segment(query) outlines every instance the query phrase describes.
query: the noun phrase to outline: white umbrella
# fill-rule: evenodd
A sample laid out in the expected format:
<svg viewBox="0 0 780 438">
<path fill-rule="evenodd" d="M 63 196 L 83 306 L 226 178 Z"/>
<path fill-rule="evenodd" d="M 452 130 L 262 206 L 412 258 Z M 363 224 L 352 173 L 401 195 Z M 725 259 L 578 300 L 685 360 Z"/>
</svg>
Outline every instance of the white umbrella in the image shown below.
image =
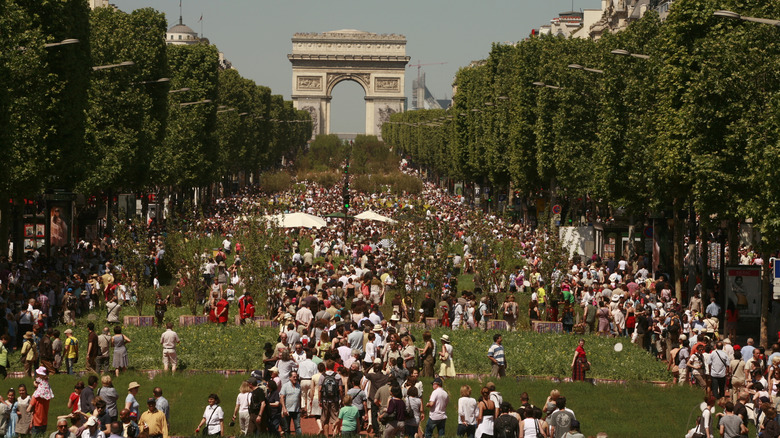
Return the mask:
<svg viewBox="0 0 780 438">
<path fill-rule="evenodd" d="M 272 222 L 283 228 L 296 228 L 300 227 L 311 228 L 319 228 L 327 226 L 327 222 L 323 219 L 316 216 L 305 213 L 297 212 L 299 213 L 280 214 L 263 216 L 267 221 Z"/>
<path fill-rule="evenodd" d="M 368 220 L 381 222 L 392 223 L 398 222 L 386 216 L 383 216 L 371 210 L 368 210 L 354 217 L 357 219 L 364 220 Z"/>
</svg>

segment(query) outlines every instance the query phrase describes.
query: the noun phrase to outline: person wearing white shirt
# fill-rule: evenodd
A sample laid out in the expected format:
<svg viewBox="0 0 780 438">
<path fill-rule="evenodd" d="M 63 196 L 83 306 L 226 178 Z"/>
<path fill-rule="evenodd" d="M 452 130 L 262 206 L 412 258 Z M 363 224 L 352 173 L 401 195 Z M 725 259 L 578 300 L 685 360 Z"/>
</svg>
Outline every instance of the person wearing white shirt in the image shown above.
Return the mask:
<svg viewBox="0 0 780 438">
<path fill-rule="evenodd" d="M 302 394 L 307 394 L 310 392 L 312 384 L 312 377 L 318 372 L 317 368 L 317 364 L 312 361 L 312 351 L 309 349 L 305 349 L 306 358 L 298 363 L 298 374 L 300 382 Z M 310 407 L 308 404 L 308 397 L 302 397 L 301 402 L 301 406 L 302 412 L 308 413 Z"/>
<path fill-rule="evenodd" d="M 475 432 L 476 428 L 477 401 L 471 397 L 471 387 L 467 385 L 461 386 L 460 394 L 461 396 L 458 401 L 458 419 L 457 436 L 473 436 Z"/>
<path fill-rule="evenodd" d="M 222 436 L 224 431 L 224 413 L 221 407 L 219 406 L 220 400 L 217 394 L 210 394 L 208 398 L 208 405 L 205 409 L 203 416 L 195 431 L 196 436 L 200 433 L 201 426 L 206 428 L 206 435 L 217 435 Z"/>
<path fill-rule="evenodd" d="M 308 307 L 308 304 L 302 304 L 301 308 L 296 312 L 296 320 L 297 324 L 306 328 L 307 330 L 314 316 L 311 311 Z"/>
<path fill-rule="evenodd" d="M 306 353 L 303 349 L 303 343 L 300 341 L 294 345 L 295 350 L 293 351 L 292 356 L 293 360 L 298 364 L 299 364 L 307 358 Z"/>
</svg>

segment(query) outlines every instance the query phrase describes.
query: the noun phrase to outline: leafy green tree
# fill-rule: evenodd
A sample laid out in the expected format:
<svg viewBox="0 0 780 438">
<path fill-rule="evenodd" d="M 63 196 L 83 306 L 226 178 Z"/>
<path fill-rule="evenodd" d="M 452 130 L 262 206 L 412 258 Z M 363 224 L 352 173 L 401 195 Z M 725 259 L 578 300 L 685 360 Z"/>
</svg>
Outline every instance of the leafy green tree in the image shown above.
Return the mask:
<svg viewBox="0 0 780 438">
<path fill-rule="evenodd" d="M 91 165 L 81 181 L 80 189 L 87 193 L 102 189 L 140 190 L 146 187 L 149 181 L 149 164 L 153 151 L 162 145 L 167 117 L 168 84 L 157 80 L 168 77 L 168 68 L 164 38 L 166 23 L 164 15 L 151 9 L 138 9 L 129 14 L 110 8 L 97 8 L 92 12 L 91 27 L 91 39 L 92 59 L 96 64 L 107 65 L 127 61 L 135 61 L 135 66 L 101 70 L 94 73 L 90 86 L 85 158 Z"/>
<path fill-rule="evenodd" d="M 12 218 L 9 198 L 36 197 L 46 187 L 70 189 L 79 178 L 83 146 L 83 115 L 86 101 L 83 94 L 89 77 L 89 42 L 86 4 L 76 1 L 33 1 L 13 0 L 0 3 L 0 83 L 4 84 L 0 89 L 0 153 L 4 158 L 0 174 L 0 246 L 7 248 L 6 239 Z M 80 43 L 44 48 L 44 44 L 57 42 L 67 38 L 78 38 Z M 21 242 L 17 242 L 17 248 L 21 249 Z"/>
<path fill-rule="evenodd" d="M 194 45 L 173 45 L 166 47 L 171 78 L 170 87 L 174 89 L 189 88 L 187 92 L 173 94 L 170 100 L 168 121 L 164 140 L 161 147 L 155 149 L 151 162 L 152 181 L 160 185 L 185 188 L 205 186 L 219 178 L 216 165 L 218 156 L 217 123 L 218 71 L 218 54 L 215 46 L 204 44 Z M 179 103 L 198 102 L 208 100 L 212 102 L 185 106 L 181 107 Z"/>
<path fill-rule="evenodd" d="M 270 110 L 270 89 L 256 85 L 254 81 L 241 77 L 237 70 L 229 69 L 219 71 L 219 100 L 224 112 L 220 113 L 218 119 L 219 157 L 220 175 L 227 176 L 241 172 L 252 173 L 263 167 L 268 153 L 268 142 L 269 138 L 268 123 L 265 119 Z"/>
</svg>

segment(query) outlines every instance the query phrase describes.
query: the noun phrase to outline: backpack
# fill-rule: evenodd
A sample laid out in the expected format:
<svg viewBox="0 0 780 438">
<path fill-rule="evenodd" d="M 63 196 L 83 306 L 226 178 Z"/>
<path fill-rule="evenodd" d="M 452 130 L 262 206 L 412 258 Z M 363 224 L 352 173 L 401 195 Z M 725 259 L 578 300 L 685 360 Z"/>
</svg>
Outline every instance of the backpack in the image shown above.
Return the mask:
<svg viewBox="0 0 780 438">
<path fill-rule="evenodd" d="M 70 297 L 67 302 L 66 305 L 67 309 L 73 311 L 75 311 L 77 307 L 77 299 L 76 301 L 75 297 Z"/>
<path fill-rule="evenodd" d="M 495 419 L 494 426 L 494 438 L 517 438 L 517 431 L 519 430 L 519 426 L 515 426 L 513 423 L 518 421 L 515 418 L 509 415 L 502 415 Z"/>
<path fill-rule="evenodd" d="M 335 372 L 331 374 L 327 374 L 327 373 L 323 375 L 322 388 L 321 392 L 322 394 L 322 399 L 325 401 L 338 401 L 339 395 L 339 383 L 337 380 L 337 376 Z"/>
<path fill-rule="evenodd" d="M 482 304 L 481 302 L 478 306 L 477 304 L 474 314 L 474 319 L 476 323 L 477 323 L 481 322 L 482 318 L 482 314 L 481 310 Z"/>
<path fill-rule="evenodd" d="M 69 338 L 72 339 L 71 344 L 70 342 L 71 349 L 75 354 L 75 358 L 74 356 L 73 361 L 75 364 L 78 360 L 79 354 L 79 342 L 74 338 Z"/>
</svg>

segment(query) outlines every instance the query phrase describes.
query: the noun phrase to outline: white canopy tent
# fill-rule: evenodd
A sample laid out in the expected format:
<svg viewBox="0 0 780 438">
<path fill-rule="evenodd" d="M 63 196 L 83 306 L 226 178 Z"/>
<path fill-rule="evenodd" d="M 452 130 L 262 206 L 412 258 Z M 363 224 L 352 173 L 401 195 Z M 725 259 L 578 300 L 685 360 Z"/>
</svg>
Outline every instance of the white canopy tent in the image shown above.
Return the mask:
<svg viewBox="0 0 780 438">
<path fill-rule="evenodd" d="M 368 210 L 355 216 L 355 219 L 376 221 L 380 222 L 391 223 L 396 223 L 397 221 L 385 216 L 379 214 L 371 210 Z"/>
<path fill-rule="evenodd" d="M 327 222 L 323 219 L 319 217 L 305 213 L 298 212 L 296 213 L 292 213 L 272 215 L 268 215 L 264 216 L 264 219 L 277 225 L 284 228 L 296 228 L 300 227 L 309 228 L 321 228 L 327 226 Z"/>
</svg>

